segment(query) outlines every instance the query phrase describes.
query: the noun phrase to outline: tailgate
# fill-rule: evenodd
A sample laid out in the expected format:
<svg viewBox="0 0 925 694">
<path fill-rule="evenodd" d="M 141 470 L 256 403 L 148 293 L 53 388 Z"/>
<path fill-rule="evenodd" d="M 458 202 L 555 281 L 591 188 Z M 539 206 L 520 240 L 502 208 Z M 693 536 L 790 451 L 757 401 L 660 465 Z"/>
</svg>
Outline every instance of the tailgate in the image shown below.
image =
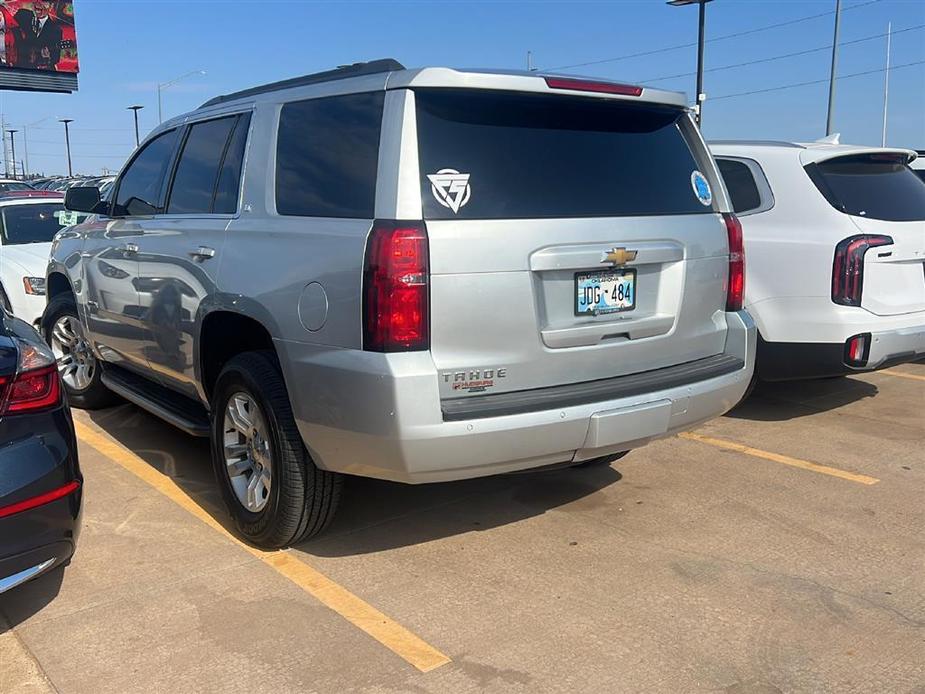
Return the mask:
<svg viewBox="0 0 925 694">
<path fill-rule="evenodd" d="M 455 90 L 416 91 L 423 210 L 430 244 L 431 284 L 431 346 L 443 397 L 533 389 L 650 371 L 719 354 L 725 346 L 725 282 L 729 263 L 725 224 L 713 206 L 699 166 L 679 124 L 682 110 L 587 98 Z"/>
<path fill-rule="evenodd" d="M 864 256 L 863 285 L 860 305 L 876 315 L 897 315 L 925 310 L 925 184 L 906 164 L 907 156 L 904 152 L 884 151 L 834 157 L 806 167 L 810 177 L 832 206 L 847 215 L 860 234 L 887 238 L 877 239 L 881 245 L 870 248 Z"/>
</svg>

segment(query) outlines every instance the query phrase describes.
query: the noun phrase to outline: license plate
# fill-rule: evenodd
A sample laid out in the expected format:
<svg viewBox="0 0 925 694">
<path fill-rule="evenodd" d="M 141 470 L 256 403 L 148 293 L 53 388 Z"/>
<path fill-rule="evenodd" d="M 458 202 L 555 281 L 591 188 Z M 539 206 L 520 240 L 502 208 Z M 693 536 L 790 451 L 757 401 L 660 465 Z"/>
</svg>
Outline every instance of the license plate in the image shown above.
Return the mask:
<svg viewBox="0 0 925 694">
<path fill-rule="evenodd" d="M 636 270 L 609 270 L 575 273 L 575 307 L 574 312 L 576 316 L 599 315 L 634 310 L 636 303 Z"/>
</svg>

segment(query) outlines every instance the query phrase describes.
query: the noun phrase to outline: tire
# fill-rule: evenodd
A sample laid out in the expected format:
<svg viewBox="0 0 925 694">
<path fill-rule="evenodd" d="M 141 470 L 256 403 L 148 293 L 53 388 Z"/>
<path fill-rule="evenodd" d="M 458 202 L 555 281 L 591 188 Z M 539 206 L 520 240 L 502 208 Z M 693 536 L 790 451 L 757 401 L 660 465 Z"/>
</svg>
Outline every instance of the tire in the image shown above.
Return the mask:
<svg viewBox="0 0 925 694">
<path fill-rule="evenodd" d="M 99 362 L 89 349 L 77 312 L 76 305 L 72 296 L 68 294 L 59 294 L 51 299 L 41 318 L 41 330 L 43 338 L 51 347 L 59 361 L 59 370 L 67 394 L 69 406 L 90 410 L 108 407 L 120 403 L 119 397 L 108 389 L 101 381 L 101 368 Z M 72 321 L 71 325 L 76 326 L 72 332 L 81 342 L 81 346 L 76 348 L 85 364 L 89 365 L 91 374 L 85 385 L 78 383 L 76 378 L 69 378 L 69 365 L 61 364 L 62 351 L 61 342 L 54 333 L 56 325 L 63 319 L 69 317 Z M 72 346 L 64 349 L 69 353 L 76 349 Z"/>
<path fill-rule="evenodd" d="M 286 387 L 274 354 L 268 351 L 242 353 L 232 358 L 222 369 L 213 392 L 211 411 L 211 444 L 213 465 L 223 498 L 239 534 L 252 545 L 268 549 L 283 548 L 318 534 L 330 523 L 338 504 L 342 485 L 342 475 L 318 469 L 306 449 L 296 426 Z M 230 456 L 235 462 L 229 466 L 226 446 L 236 446 L 240 450 Z M 231 404 L 237 413 L 234 417 L 228 412 Z M 250 431 L 249 439 L 242 430 Z"/>
<path fill-rule="evenodd" d="M 608 466 L 612 463 L 625 457 L 630 451 L 624 451 L 619 453 L 602 456 L 578 463 L 572 466 L 574 468 L 587 468 Z"/>
</svg>

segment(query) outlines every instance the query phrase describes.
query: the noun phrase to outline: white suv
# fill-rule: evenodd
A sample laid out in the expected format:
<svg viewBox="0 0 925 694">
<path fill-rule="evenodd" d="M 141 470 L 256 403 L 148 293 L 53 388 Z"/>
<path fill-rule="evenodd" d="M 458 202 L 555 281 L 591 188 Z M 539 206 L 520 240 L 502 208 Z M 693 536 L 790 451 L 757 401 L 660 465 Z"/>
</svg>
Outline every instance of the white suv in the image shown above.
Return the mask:
<svg viewBox="0 0 925 694">
<path fill-rule="evenodd" d="M 748 142 L 723 141 L 710 144 L 743 229 L 748 269 L 745 305 L 759 328 L 756 379 L 773 380 L 835 376 L 857 371 L 872 370 L 920 358 L 925 352 L 925 184 L 908 166 L 916 156 L 914 151 L 822 143 Z"/>
</svg>

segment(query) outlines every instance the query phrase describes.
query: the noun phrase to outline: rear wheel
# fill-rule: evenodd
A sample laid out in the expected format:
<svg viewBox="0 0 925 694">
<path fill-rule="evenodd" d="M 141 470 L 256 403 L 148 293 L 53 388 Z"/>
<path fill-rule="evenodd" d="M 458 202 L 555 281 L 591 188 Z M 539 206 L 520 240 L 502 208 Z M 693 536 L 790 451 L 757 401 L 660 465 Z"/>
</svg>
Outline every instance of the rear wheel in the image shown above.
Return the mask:
<svg viewBox="0 0 925 694">
<path fill-rule="evenodd" d="M 627 455 L 631 451 L 624 451 L 619 453 L 602 456 L 578 463 L 572 466 L 575 468 L 585 468 L 607 466 Z"/>
<path fill-rule="evenodd" d="M 224 367 L 217 380 L 212 403 L 212 459 L 223 497 L 239 533 L 252 544 L 271 549 L 286 547 L 321 532 L 329 523 L 338 504 L 342 482 L 341 475 L 319 469 L 308 454 L 296 426 L 285 385 L 274 354 L 262 351 L 245 353 L 232 358 Z"/>
<path fill-rule="evenodd" d="M 51 299 L 41 319 L 42 334 L 55 356 L 60 374 L 71 406 L 92 410 L 114 405 L 120 400 L 117 395 L 108 390 L 101 380 L 101 368 L 93 352 L 77 313 L 76 305 L 72 296 L 63 293 Z"/>
</svg>

